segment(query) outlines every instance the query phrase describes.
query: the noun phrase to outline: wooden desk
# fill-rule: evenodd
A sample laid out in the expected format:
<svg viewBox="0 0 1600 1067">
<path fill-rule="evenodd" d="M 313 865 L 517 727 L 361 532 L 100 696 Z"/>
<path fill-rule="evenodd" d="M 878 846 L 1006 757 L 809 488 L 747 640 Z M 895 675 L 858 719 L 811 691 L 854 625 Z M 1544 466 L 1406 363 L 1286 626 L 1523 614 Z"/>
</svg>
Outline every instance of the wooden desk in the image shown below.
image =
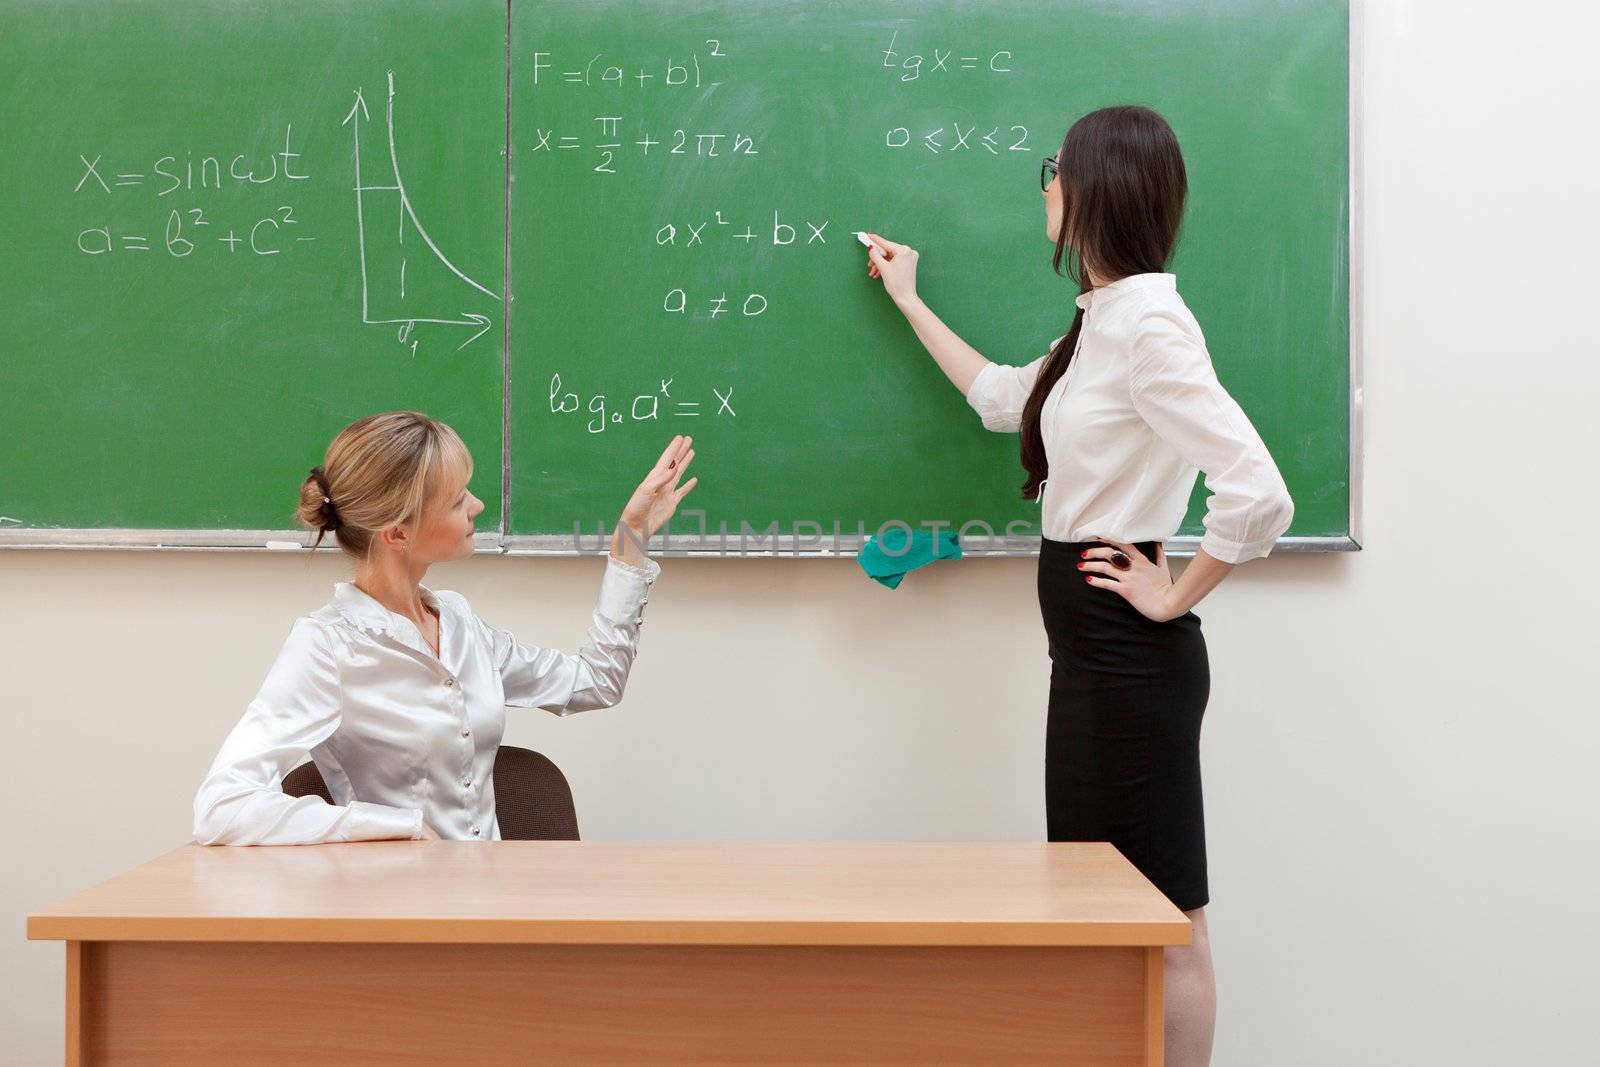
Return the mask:
<svg viewBox="0 0 1600 1067">
<path fill-rule="evenodd" d="M 1160 1064 L 1162 1055 L 1162 946 L 1189 943 L 1189 921 L 1107 844 L 822 844 L 396 843 L 277 848 L 181 848 L 28 917 L 28 937 L 67 941 L 67 1058 L 69 1063 L 638 1063 L 983 1063 Z"/>
</svg>

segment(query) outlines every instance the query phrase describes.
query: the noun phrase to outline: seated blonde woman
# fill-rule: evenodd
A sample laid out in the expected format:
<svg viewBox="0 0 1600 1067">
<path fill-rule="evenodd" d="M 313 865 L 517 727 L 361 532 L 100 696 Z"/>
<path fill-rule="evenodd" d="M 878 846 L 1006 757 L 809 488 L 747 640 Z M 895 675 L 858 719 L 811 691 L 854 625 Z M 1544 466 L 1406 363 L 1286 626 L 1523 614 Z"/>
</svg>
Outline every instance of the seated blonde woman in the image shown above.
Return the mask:
<svg viewBox="0 0 1600 1067">
<path fill-rule="evenodd" d="M 473 551 L 473 522 L 484 506 L 467 488 L 474 464 L 464 443 L 448 425 L 415 412 L 392 412 L 362 418 L 338 434 L 300 489 L 299 519 L 322 538 L 329 533 L 355 562 L 354 581 L 338 583 L 328 604 L 297 620 L 257 696 L 227 738 L 194 799 L 194 837 L 201 844 L 274 845 L 390 839 L 499 839 L 492 775 L 507 706 L 540 708 L 561 715 L 615 705 L 620 700 L 637 648 L 642 610 L 659 569 L 643 549 L 697 482 L 681 480 L 694 455 L 691 438 L 675 437 L 623 509 L 601 584 L 588 642 L 576 655 L 524 644 L 480 619 L 462 595 L 421 585 L 430 565 L 466 557 Z M 281 780 L 309 753 L 336 803 L 283 794 Z"/>
</svg>

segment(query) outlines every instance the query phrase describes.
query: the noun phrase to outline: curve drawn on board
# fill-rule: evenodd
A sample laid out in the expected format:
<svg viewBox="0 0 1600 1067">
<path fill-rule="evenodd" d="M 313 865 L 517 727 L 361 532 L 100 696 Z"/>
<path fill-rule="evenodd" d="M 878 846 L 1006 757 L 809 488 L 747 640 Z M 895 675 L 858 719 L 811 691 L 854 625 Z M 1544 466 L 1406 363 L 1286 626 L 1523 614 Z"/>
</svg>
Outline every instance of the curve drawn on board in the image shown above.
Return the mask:
<svg viewBox="0 0 1600 1067">
<path fill-rule="evenodd" d="M 371 120 L 362 89 L 355 89 L 355 101 L 341 124 L 351 126 L 355 173 L 356 216 L 361 275 L 361 310 L 363 324 L 398 326 L 397 338 L 403 344 L 409 343 L 414 355 L 418 344 L 411 336 L 418 323 L 469 328 L 474 331 L 455 348 L 460 351 L 488 332 L 494 324 L 490 317 L 480 313 L 460 312 L 451 317 L 446 314 L 401 315 L 397 317 L 376 318 L 372 315 L 366 228 L 366 197 L 371 194 L 398 194 L 399 212 L 397 244 L 404 245 L 408 219 L 411 228 L 426 246 L 426 252 L 458 279 L 476 291 L 497 301 L 501 298 L 458 268 L 432 239 L 418 217 L 402 180 L 396 147 L 394 117 L 395 84 L 394 71 L 387 71 L 386 113 L 388 160 L 392 184 L 368 185 L 363 182 L 360 127 Z M 397 300 L 405 300 L 406 273 L 409 257 L 402 253 L 399 263 Z"/>
</svg>

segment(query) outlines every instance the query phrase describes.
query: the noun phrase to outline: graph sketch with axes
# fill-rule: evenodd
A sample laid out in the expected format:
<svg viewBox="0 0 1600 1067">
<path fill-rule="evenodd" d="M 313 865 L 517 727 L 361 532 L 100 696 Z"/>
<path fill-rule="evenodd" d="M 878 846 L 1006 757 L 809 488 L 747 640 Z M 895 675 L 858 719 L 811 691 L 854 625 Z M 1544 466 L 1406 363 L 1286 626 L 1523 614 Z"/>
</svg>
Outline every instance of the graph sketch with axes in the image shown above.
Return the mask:
<svg viewBox="0 0 1600 1067">
<path fill-rule="evenodd" d="M 466 335 L 454 348 L 458 352 L 489 332 L 494 323 L 489 315 L 438 305 L 454 290 L 463 304 L 473 301 L 460 287 L 465 286 L 497 302 L 501 297 L 460 270 L 432 239 L 418 217 L 406 189 L 398 159 L 394 119 L 395 75 L 388 71 L 385 110 L 388 177 L 369 185 L 362 166 L 362 127 L 371 121 L 362 89 L 355 89 L 355 101 L 341 124 L 351 127 L 355 168 L 354 188 L 361 273 L 361 311 L 364 324 L 396 326 L 398 341 L 416 353 L 420 340 L 412 335 L 419 323 L 459 330 Z M 454 280 L 428 286 L 422 295 L 414 290 L 408 299 L 408 268 L 414 277 L 421 271 L 438 272 L 441 266 Z M 368 233 L 368 218 L 375 222 L 371 239 Z M 383 222 L 392 218 L 394 230 L 388 231 Z M 392 242 L 384 235 L 390 232 L 395 236 Z"/>
</svg>

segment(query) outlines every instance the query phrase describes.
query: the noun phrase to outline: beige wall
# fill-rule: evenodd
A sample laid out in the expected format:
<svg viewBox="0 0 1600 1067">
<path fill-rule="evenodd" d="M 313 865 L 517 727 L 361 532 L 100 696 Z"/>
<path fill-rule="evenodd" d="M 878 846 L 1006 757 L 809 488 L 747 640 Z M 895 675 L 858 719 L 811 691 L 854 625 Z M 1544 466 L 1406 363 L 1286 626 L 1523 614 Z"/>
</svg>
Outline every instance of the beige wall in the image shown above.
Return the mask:
<svg viewBox="0 0 1600 1067">
<path fill-rule="evenodd" d="M 1554 0 L 1510 4 L 1368 3 L 1364 37 L 1368 551 L 1354 557 L 1278 557 L 1243 568 L 1201 608 L 1216 676 L 1204 743 L 1220 1010 L 1219 1065 L 1491 1064 L 1548 1062 L 1596 1045 L 1591 1024 L 1597 861 L 1594 577 L 1597 344 L 1596 84 L 1591 53 L 1600 19 Z M 642 656 L 622 707 L 562 721 L 533 711 L 514 715 L 507 740 L 549 752 L 573 778 L 585 836 L 597 839 L 1034 839 L 1042 836 L 1041 751 L 1047 667 L 1028 560 L 972 560 L 915 574 L 895 593 L 873 586 L 847 561 L 669 561 L 648 612 Z M 3 788 L 13 851 L 1 892 L 0 986 L 6 1062 L 48 1062 L 60 1056 L 62 947 L 22 940 L 25 913 L 184 840 L 193 787 L 298 613 L 321 601 L 340 566 L 271 554 L 0 553 L 0 698 L 11 744 Z M 462 589 L 484 616 L 534 641 L 578 643 L 600 571 L 596 561 L 478 559 L 435 575 L 435 584 Z M 705 455 L 701 476 L 715 479 L 720 456 Z"/>
</svg>

